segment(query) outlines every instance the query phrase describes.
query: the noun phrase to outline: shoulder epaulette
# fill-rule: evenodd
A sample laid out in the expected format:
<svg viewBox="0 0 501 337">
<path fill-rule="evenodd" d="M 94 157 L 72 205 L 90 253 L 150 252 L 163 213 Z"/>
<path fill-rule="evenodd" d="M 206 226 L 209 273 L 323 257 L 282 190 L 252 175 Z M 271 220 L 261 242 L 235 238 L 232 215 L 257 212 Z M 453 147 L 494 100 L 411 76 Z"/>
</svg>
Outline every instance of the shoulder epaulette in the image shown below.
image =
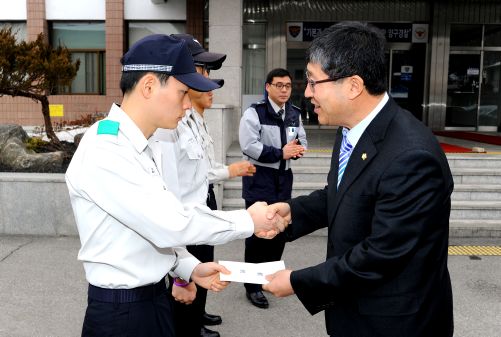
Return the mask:
<svg viewBox="0 0 501 337">
<path fill-rule="evenodd" d="M 116 121 L 108 120 L 104 119 L 106 120 L 101 120 L 98 124 L 97 134 L 99 135 L 102 134 L 106 134 L 118 136 L 119 127 L 120 123 Z"/>
</svg>

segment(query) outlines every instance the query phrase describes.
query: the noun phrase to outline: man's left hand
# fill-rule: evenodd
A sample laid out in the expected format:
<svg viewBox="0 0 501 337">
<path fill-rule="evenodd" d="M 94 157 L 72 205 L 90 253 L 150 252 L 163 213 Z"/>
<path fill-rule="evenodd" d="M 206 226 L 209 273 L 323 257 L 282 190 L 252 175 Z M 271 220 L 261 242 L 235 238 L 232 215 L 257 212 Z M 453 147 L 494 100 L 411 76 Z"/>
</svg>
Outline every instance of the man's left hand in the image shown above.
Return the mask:
<svg viewBox="0 0 501 337">
<path fill-rule="evenodd" d="M 263 290 L 271 293 L 277 297 L 285 297 L 294 294 L 294 290 L 293 289 L 290 280 L 290 276 L 293 270 L 289 270 L 285 269 L 287 270 L 282 270 L 270 275 L 267 275 L 266 278 L 269 282 L 269 283 L 262 286 Z"/>
<path fill-rule="evenodd" d="M 207 263 L 201 263 L 196 266 L 192 273 L 191 278 L 195 283 L 204 288 L 217 292 L 221 291 L 229 285 L 229 282 L 219 280 L 219 273 L 230 274 L 230 271 L 223 266 L 218 264 L 214 262 L 209 262 Z"/>
</svg>

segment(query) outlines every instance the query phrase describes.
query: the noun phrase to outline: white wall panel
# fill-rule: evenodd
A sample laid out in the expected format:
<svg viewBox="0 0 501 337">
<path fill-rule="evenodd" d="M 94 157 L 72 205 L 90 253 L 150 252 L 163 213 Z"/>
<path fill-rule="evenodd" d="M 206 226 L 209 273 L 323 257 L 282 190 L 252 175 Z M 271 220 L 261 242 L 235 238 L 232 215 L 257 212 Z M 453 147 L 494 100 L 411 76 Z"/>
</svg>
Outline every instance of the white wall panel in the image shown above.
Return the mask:
<svg viewBox="0 0 501 337">
<path fill-rule="evenodd" d="M 18 0 L 14 1 L 10 0 L 0 0 L 0 21 L 13 21 L 20 20 L 25 21 L 27 18 L 26 1 L 22 0 Z"/>
<path fill-rule="evenodd" d="M 186 0 L 169 0 L 164 3 L 155 4 L 150 0 L 125 0 L 124 5 L 124 14 L 125 20 L 186 20 Z"/>
<path fill-rule="evenodd" d="M 105 0 L 45 0 L 46 4 L 46 20 L 105 20 Z"/>
</svg>

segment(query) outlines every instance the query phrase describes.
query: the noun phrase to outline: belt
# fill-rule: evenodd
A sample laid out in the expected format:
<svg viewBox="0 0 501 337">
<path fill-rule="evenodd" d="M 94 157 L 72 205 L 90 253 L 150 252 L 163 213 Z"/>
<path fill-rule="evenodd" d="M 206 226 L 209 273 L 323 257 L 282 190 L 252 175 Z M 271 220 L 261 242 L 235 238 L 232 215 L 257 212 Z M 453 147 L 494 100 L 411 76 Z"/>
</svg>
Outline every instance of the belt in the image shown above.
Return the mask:
<svg viewBox="0 0 501 337">
<path fill-rule="evenodd" d="M 154 298 L 167 292 L 166 282 L 163 277 L 162 280 L 156 284 L 145 286 L 129 289 L 109 289 L 97 287 L 89 283 L 88 293 L 88 297 L 97 301 L 109 303 L 127 303 L 136 302 L 155 299 Z"/>
</svg>

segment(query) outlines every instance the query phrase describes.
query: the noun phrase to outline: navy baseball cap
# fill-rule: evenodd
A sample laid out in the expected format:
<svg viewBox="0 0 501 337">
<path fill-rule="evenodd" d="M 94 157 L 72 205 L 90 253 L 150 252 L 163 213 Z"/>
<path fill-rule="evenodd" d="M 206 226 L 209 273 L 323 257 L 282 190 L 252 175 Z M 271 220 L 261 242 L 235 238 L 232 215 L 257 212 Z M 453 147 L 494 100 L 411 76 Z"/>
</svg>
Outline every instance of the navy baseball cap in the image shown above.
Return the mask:
<svg viewBox="0 0 501 337">
<path fill-rule="evenodd" d="M 224 85 L 224 79 L 210 79 L 214 82 L 218 85 L 220 86 L 218 87 L 223 87 Z"/>
<path fill-rule="evenodd" d="M 223 62 L 226 58 L 226 54 L 215 53 L 206 51 L 198 41 L 192 35 L 188 34 L 171 34 L 172 37 L 186 41 L 194 60 L 195 65 L 207 65 L 208 69 L 215 70 L 221 68 Z"/>
<path fill-rule="evenodd" d="M 163 73 L 171 75 L 190 88 L 201 92 L 205 92 L 220 88 L 216 83 L 197 73 L 192 56 L 188 47 L 186 41 L 174 38 L 164 34 L 154 34 L 145 37 L 134 43 L 121 59 L 122 67 L 122 72 L 132 72 L 137 71 Z"/>
</svg>

